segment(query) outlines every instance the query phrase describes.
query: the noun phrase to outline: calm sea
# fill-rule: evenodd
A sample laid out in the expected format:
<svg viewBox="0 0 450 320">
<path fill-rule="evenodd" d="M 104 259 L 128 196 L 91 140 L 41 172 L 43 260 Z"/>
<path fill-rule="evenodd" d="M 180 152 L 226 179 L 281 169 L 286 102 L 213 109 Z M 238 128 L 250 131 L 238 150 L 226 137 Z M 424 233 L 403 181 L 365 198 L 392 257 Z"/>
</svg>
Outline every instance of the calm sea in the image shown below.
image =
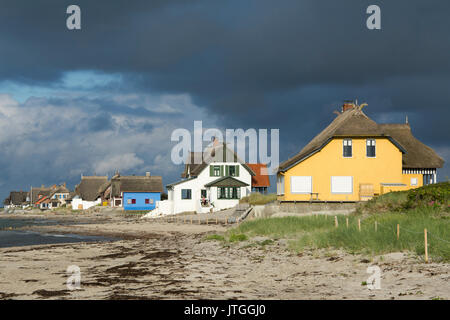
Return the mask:
<svg viewBox="0 0 450 320">
<path fill-rule="evenodd" d="M 49 220 L 47 219 L 13 219 L 0 217 L 0 247 L 6 247 L 21 246 L 45 244 L 70 243 L 80 242 L 111 241 L 115 239 L 97 236 L 90 236 L 71 234 L 50 234 L 31 231 L 7 230 L 12 227 L 13 229 L 25 226 L 48 225 L 74 224 L 75 222 Z"/>
</svg>

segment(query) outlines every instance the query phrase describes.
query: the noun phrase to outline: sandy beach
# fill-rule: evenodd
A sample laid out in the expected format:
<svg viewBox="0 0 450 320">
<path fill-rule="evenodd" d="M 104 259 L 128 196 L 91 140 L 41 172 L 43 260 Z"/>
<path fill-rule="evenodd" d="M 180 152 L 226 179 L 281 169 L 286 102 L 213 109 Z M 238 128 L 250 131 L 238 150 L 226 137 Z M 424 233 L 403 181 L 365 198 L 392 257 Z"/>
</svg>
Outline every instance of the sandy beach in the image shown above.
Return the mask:
<svg viewBox="0 0 450 320">
<path fill-rule="evenodd" d="M 0 248 L 0 299 L 450 299 L 450 264 L 438 263 L 425 264 L 413 255 L 406 252 L 370 257 L 350 254 L 337 250 L 314 250 L 296 254 L 287 250 L 287 240 L 278 240 L 267 246 L 255 245 L 261 238 L 233 244 L 205 240 L 206 235 L 212 233 L 223 233 L 232 226 L 214 225 L 196 225 L 158 222 L 147 220 L 85 215 L 83 222 L 91 222 L 76 225 L 34 226 L 27 229 L 58 233 L 70 233 L 114 237 L 120 240 L 109 242 L 79 243 Z M 68 290 L 66 282 L 69 275 L 65 272 L 70 265 L 77 265 L 81 271 L 81 283 L 79 290 Z M 369 290 L 365 284 L 368 278 L 367 266 L 379 266 L 381 270 L 381 289 Z"/>
</svg>

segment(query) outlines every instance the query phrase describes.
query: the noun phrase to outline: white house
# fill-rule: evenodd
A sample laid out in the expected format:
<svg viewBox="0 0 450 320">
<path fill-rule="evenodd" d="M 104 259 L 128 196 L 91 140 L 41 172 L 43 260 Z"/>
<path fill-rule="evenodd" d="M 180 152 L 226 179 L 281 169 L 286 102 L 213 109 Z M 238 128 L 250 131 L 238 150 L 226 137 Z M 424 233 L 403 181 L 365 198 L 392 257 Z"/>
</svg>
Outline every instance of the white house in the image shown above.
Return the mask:
<svg viewBox="0 0 450 320">
<path fill-rule="evenodd" d="M 75 187 L 75 195 L 71 201 L 72 209 L 77 210 L 84 210 L 88 209 L 93 206 L 97 205 L 101 203 L 101 196 L 100 194 L 101 186 L 108 182 L 108 176 L 82 176 L 80 184 Z"/>
<path fill-rule="evenodd" d="M 183 180 L 167 185 L 168 193 L 168 200 L 161 201 L 157 203 L 157 208 L 150 214 L 174 214 L 184 212 L 195 212 L 200 213 L 213 212 L 232 207 L 239 203 L 239 199 L 250 194 L 251 188 L 252 178 L 255 174 L 250 167 L 240 160 L 234 152 L 227 147 L 225 143 L 218 143 L 216 140 L 213 145 L 207 149 L 204 154 L 202 163 L 192 163 L 197 153 L 191 153 L 190 163 L 185 165 L 185 169 L 182 175 Z M 201 153 L 197 155 L 201 157 Z"/>
<path fill-rule="evenodd" d="M 49 197 L 51 201 L 50 200 L 49 207 L 50 209 L 59 207 L 60 206 L 66 204 L 66 201 L 69 197 L 70 192 L 69 191 L 66 187 L 65 182 L 64 184 L 60 186 L 53 189 Z"/>
</svg>

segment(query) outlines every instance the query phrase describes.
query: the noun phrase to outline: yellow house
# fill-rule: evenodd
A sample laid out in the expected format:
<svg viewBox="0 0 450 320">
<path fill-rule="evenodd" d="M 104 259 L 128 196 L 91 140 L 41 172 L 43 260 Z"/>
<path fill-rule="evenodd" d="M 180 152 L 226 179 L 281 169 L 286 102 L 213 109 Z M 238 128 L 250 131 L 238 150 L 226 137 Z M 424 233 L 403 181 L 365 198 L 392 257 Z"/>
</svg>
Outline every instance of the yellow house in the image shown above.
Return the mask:
<svg viewBox="0 0 450 320">
<path fill-rule="evenodd" d="M 277 193 L 279 201 L 363 201 L 377 195 L 392 191 L 403 190 L 419 187 L 425 184 L 435 183 L 437 178 L 436 168 L 441 168 L 444 162 L 433 150 L 416 139 L 412 134 L 409 124 L 378 124 L 366 116 L 362 110 L 363 105 L 359 106 L 353 103 L 346 103 L 337 117 L 296 155 L 280 164 L 277 174 Z"/>
</svg>

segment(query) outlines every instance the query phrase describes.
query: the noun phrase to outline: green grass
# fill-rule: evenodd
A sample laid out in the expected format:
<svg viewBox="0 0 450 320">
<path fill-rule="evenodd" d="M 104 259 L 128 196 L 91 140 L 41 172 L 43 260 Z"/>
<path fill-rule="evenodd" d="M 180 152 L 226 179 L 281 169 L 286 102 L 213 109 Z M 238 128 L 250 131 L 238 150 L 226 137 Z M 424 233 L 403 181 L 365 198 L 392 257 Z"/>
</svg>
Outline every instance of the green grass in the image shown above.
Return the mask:
<svg viewBox="0 0 450 320">
<path fill-rule="evenodd" d="M 262 205 L 275 201 L 277 198 L 276 194 L 263 194 L 259 193 L 255 192 L 257 193 L 252 193 L 248 196 L 244 197 L 240 199 L 240 203 L 248 203 L 251 205 Z"/>
<path fill-rule="evenodd" d="M 148 210 L 125 210 L 122 212 L 126 215 L 143 215 L 148 213 L 150 211 Z"/>
<path fill-rule="evenodd" d="M 231 233 L 228 240 L 230 242 L 239 242 L 248 240 L 248 239 L 247 235 L 240 233 Z"/>
<path fill-rule="evenodd" d="M 254 236 L 267 236 L 273 239 L 289 239 L 289 249 L 300 252 L 307 248 L 326 248 L 343 249 L 351 253 L 376 254 L 382 254 L 391 252 L 408 251 L 414 252 L 420 256 L 424 256 L 424 228 L 428 229 L 428 255 L 435 261 L 450 261 L 450 219 L 446 217 L 441 217 L 436 209 L 431 208 L 415 209 L 405 214 L 395 212 L 376 216 L 372 215 L 364 219 L 360 216 L 338 216 L 338 229 L 334 223 L 334 217 L 317 216 L 272 218 L 258 219 L 242 223 L 239 227 L 230 231 L 232 235 L 246 235 L 250 238 Z M 396 225 L 400 223 L 400 237 L 397 241 L 396 232 Z M 358 219 L 361 219 L 361 231 L 358 230 Z M 349 218 L 349 227 L 346 226 L 346 218 Z M 375 232 L 375 220 L 379 224 Z M 445 239 L 447 242 L 438 239 Z"/>
<path fill-rule="evenodd" d="M 205 240 L 210 241 L 212 240 L 217 241 L 225 241 L 225 237 L 221 235 L 213 234 L 211 235 L 209 235 L 204 238 Z"/>
</svg>

